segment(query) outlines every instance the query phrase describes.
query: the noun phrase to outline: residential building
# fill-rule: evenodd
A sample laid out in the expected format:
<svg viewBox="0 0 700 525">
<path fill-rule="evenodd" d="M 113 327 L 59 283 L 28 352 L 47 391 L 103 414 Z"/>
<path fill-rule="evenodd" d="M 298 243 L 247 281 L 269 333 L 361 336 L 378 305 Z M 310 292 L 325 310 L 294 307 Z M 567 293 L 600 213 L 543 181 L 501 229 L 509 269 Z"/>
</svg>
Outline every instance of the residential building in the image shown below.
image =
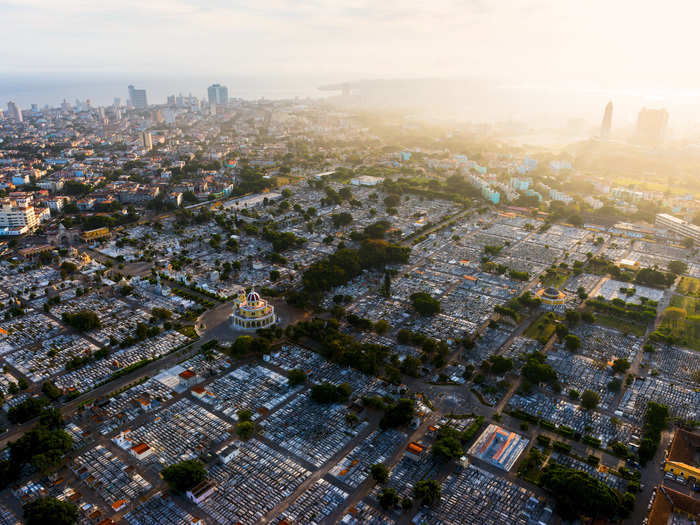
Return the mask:
<svg viewBox="0 0 700 525">
<path fill-rule="evenodd" d="M 141 133 L 141 144 L 142 148 L 146 151 L 151 151 L 153 146 L 152 145 L 152 136 L 150 132 L 146 131 L 145 131 Z"/>
<path fill-rule="evenodd" d="M 39 225 L 39 218 L 35 209 L 30 195 L 28 198 L 8 198 L 1 200 L 2 206 L 0 209 L 0 234 L 5 235 L 18 235 L 32 231 Z"/>
<path fill-rule="evenodd" d="M 698 243 L 700 243 L 700 227 L 668 214 L 663 213 L 655 215 L 655 224 L 657 227 L 665 229 L 684 238 L 689 238 Z"/>
</svg>

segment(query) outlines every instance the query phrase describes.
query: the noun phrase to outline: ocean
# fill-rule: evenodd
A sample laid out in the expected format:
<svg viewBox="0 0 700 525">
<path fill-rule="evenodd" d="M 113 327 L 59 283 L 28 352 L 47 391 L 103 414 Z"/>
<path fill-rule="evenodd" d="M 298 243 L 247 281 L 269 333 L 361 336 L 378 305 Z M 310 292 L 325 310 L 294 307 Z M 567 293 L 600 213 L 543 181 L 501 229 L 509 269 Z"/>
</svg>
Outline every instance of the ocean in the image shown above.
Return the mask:
<svg viewBox="0 0 700 525">
<path fill-rule="evenodd" d="M 131 84 L 140 89 L 146 89 L 149 104 L 165 104 L 168 95 L 191 94 L 200 98 L 206 98 L 207 87 L 214 83 L 226 85 L 229 91 L 229 97 L 249 100 L 268 99 L 325 98 L 335 93 L 317 90 L 319 86 L 339 81 L 333 78 L 268 77 L 197 75 L 168 75 L 118 74 L 110 73 L 104 74 L 79 72 L 75 73 L 0 73 L 0 107 L 5 108 L 8 101 L 13 101 L 25 109 L 32 104 L 58 106 L 65 99 L 71 103 L 80 100 L 90 99 L 93 105 L 111 105 L 115 97 L 120 97 L 123 105 L 128 98 L 127 86 Z"/>
</svg>

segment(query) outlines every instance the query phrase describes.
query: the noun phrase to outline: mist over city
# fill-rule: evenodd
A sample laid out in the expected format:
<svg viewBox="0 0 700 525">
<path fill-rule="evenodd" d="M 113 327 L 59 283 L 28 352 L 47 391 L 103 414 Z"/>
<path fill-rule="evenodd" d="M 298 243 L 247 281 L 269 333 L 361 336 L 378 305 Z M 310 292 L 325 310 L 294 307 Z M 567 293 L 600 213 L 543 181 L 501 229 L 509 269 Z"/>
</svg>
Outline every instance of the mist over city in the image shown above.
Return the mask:
<svg viewBox="0 0 700 525">
<path fill-rule="evenodd" d="M 484 0 L 393 1 L 171 0 L 100 2 L 81 0 L 3 0 L 0 83 L 0 525 L 249 525 L 497 525 L 689 525 L 700 522 L 700 254 L 700 77 L 691 54 L 700 47 L 699 6 L 691 2 Z"/>
</svg>

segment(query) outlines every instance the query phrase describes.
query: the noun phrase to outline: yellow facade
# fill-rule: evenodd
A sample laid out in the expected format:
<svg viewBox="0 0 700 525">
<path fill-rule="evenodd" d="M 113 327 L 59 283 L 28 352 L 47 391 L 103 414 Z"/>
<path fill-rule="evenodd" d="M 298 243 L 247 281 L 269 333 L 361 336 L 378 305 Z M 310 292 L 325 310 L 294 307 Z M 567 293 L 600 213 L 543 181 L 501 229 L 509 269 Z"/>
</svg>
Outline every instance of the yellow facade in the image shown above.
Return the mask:
<svg viewBox="0 0 700 525">
<path fill-rule="evenodd" d="M 92 230 L 86 231 L 81 234 L 81 238 L 84 240 L 91 240 L 105 237 L 109 235 L 109 230 L 106 226 L 101 228 L 99 228 Z"/>
<path fill-rule="evenodd" d="M 689 465 L 685 463 L 673 461 L 666 461 L 664 466 L 664 470 L 671 473 L 675 475 L 681 475 L 685 479 L 691 477 L 697 480 L 700 480 L 700 468 Z"/>
</svg>

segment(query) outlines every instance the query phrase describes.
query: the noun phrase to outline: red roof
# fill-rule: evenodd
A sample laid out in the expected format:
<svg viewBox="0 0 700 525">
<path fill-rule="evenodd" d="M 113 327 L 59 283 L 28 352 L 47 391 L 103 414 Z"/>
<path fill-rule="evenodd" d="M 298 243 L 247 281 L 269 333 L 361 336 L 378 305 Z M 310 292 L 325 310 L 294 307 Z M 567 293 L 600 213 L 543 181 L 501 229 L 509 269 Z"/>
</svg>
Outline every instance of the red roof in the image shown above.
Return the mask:
<svg viewBox="0 0 700 525">
<path fill-rule="evenodd" d="M 133 446 L 131 450 L 135 452 L 137 454 L 141 454 L 150 448 L 147 444 L 143 443 L 141 443 L 134 446 Z"/>
<path fill-rule="evenodd" d="M 186 380 L 188 380 L 195 376 L 196 374 L 190 370 L 185 370 L 179 374 L 179 376 Z"/>
</svg>

